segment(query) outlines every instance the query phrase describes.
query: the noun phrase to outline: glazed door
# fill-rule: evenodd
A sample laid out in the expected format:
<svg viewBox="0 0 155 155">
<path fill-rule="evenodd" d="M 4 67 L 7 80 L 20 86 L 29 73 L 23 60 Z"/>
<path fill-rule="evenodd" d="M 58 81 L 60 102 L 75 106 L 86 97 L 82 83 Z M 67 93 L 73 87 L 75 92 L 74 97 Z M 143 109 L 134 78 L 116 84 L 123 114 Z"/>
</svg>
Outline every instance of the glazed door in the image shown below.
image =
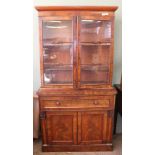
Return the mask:
<svg viewBox="0 0 155 155">
<path fill-rule="evenodd" d="M 66 144 L 66 145 L 71 144 L 77 144 L 77 112 L 46 112 L 45 124 L 46 130 L 45 128 L 46 134 L 46 138 L 47 144 L 53 144 L 57 145 Z"/>
<path fill-rule="evenodd" d="M 78 144 L 98 144 L 107 143 L 112 141 L 112 136 L 111 138 L 112 132 L 112 115 L 108 115 L 110 114 L 106 111 L 107 112 L 99 111 L 86 111 L 82 112 L 79 112 L 78 115 Z"/>
<path fill-rule="evenodd" d="M 48 87 L 65 88 L 67 87 L 72 88 L 83 88 L 100 87 L 107 86 L 111 85 L 112 79 L 113 57 L 113 16 L 106 13 L 94 13 L 95 15 L 86 12 L 82 14 L 74 13 L 74 17 L 72 13 L 65 15 L 63 16 L 57 15 L 58 13 L 54 14 L 49 17 L 40 17 L 41 43 L 41 76 L 42 86 Z M 90 15 L 84 15 L 88 13 Z"/>
<path fill-rule="evenodd" d="M 42 85 L 46 86 L 55 87 L 61 87 L 65 86 L 66 87 L 68 86 L 73 87 L 75 84 L 75 78 L 76 78 L 74 65 L 75 65 L 74 61 L 75 57 L 75 41 L 74 43 L 76 30 L 74 27 L 76 26 L 75 24 L 76 18 L 71 16 L 67 15 L 64 14 L 64 16 L 60 15 L 47 17 L 42 17 L 40 21 L 41 28 L 42 32 L 41 31 L 42 50 L 41 63 L 42 81 Z"/>
<path fill-rule="evenodd" d="M 78 47 L 79 45 L 78 58 L 79 56 L 78 70 L 79 74 L 78 83 L 79 87 L 92 87 L 97 86 L 101 87 L 104 85 L 109 85 L 111 82 L 110 75 L 111 71 L 110 70 L 112 63 L 111 58 L 112 60 L 112 45 L 112 37 L 113 39 L 112 32 L 112 17 L 110 16 L 106 17 L 102 16 L 102 14 L 97 15 L 99 16 L 86 16 L 82 15 L 78 18 L 79 32 L 79 39 L 78 37 L 79 42 Z"/>
</svg>

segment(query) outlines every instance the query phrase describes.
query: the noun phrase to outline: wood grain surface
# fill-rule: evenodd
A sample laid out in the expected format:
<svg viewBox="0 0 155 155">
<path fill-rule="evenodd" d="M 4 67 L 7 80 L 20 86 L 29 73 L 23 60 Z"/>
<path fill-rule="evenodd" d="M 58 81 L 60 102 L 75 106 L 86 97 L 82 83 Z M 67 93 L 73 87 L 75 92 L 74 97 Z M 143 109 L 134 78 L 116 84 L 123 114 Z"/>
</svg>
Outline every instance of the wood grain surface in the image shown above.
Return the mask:
<svg viewBox="0 0 155 155">
<path fill-rule="evenodd" d="M 68 6 L 39 6 L 35 8 L 38 10 L 39 21 L 40 45 L 40 63 L 41 83 L 41 87 L 38 92 L 39 98 L 39 103 L 42 138 L 42 152 L 62 152 L 69 151 L 73 152 L 86 151 L 113 151 L 112 135 L 113 125 L 113 115 L 114 111 L 116 90 L 112 86 L 113 67 L 114 45 L 114 13 L 118 7 L 114 6 L 72 6 L 74 7 Z"/>
<path fill-rule="evenodd" d="M 120 134 L 116 134 L 118 135 L 114 135 L 113 140 L 114 148 L 112 152 L 99 152 L 93 151 L 95 152 L 46 152 L 46 153 L 41 151 L 41 140 L 35 140 L 33 144 L 33 155 L 122 155 L 122 135 Z"/>
</svg>

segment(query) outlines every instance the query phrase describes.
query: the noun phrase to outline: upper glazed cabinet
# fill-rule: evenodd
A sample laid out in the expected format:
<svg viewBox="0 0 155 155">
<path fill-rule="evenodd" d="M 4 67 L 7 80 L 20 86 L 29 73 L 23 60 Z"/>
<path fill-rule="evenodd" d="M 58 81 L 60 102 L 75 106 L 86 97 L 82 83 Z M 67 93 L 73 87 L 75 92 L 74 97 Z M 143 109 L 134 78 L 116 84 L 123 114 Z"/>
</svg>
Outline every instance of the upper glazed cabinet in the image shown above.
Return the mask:
<svg viewBox="0 0 155 155">
<path fill-rule="evenodd" d="M 63 88 L 61 87 L 77 88 L 110 87 L 112 80 L 113 56 L 113 37 L 114 17 L 113 12 L 107 11 L 90 11 L 84 12 L 80 11 L 53 11 L 45 13 L 47 12 L 40 13 L 40 27 L 41 57 L 41 75 L 42 87 L 48 87 Z"/>
</svg>

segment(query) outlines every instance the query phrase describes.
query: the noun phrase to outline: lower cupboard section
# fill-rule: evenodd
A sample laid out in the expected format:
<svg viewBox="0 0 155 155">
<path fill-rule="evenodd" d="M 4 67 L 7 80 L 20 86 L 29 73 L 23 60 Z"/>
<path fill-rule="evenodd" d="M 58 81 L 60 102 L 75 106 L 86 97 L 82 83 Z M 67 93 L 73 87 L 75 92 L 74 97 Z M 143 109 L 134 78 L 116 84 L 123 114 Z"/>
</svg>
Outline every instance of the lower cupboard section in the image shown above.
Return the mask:
<svg viewBox="0 0 155 155">
<path fill-rule="evenodd" d="M 112 139 L 113 117 L 113 110 L 110 111 L 82 111 L 78 112 L 74 111 L 44 111 L 39 114 L 41 114 L 42 138 L 43 143 L 42 148 L 43 151 L 89 151 L 112 150 Z"/>
</svg>

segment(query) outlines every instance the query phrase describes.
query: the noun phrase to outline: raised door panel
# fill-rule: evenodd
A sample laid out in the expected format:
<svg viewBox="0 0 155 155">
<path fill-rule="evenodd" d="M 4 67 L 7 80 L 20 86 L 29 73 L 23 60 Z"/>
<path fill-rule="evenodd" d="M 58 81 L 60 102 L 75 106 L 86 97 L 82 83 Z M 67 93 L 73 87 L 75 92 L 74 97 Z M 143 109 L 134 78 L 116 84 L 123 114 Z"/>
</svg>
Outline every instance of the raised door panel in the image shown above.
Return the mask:
<svg viewBox="0 0 155 155">
<path fill-rule="evenodd" d="M 109 116 L 108 112 L 98 111 L 93 111 L 89 112 L 79 112 L 78 115 L 78 144 L 99 144 L 106 143 L 111 141 L 111 135 L 112 133 L 110 129 L 110 127 L 112 126 L 111 123 L 113 122 L 109 121 Z"/>
<path fill-rule="evenodd" d="M 46 112 L 46 128 L 47 144 L 60 144 L 58 145 L 65 144 L 76 144 L 77 142 L 77 113 L 75 112 Z"/>
</svg>

